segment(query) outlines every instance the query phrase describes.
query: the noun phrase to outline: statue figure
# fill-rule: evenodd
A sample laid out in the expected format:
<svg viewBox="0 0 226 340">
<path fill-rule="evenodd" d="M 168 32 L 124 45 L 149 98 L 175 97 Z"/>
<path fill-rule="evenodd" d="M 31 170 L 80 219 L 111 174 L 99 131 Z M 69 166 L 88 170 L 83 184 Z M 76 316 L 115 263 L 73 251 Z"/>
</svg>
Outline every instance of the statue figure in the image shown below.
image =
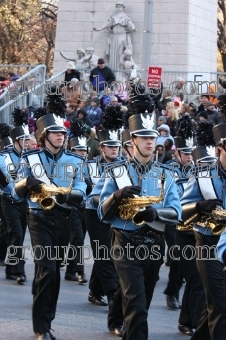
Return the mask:
<svg viewBox="0 0 226 340">
<path fill-rule="evenodd" d="M 133 53 L 133 48 L 130 35 L 130 32 L 137 30 L 132 20 L 129 16 L 124 13 L 125 4 L 119 0 L 116 4 L 117 13 L 112 15 L 108 20 L 102 27 L 98 28 L 94 28 L 95 31 L 100 31 L 106 28 L 108 28 L 112 33 L 108 41 L 105 54 L 109 57 L 109 67 L 115 70 L 119 69 L 120 59 L 124 52 L 125 48 L 130 49 Z M 117 81 L 118 79 L 117 75 L 116 77 Z"/>
<path fill-rule="evenodd" d="M 94 54 L 94 48 L 92 47 L 87 47 L 85 51 L 86 52 L 86 56 L 88 63 L 88 68 L 92 69 L 96 67 L 97 67 L 97 62 L 99 58 L 98 56 Z"/>
<path fill-rule="evenodd" d="M 124 52 L 120 58 L 119 64 L 119 68 L 122 69 L 126 70 L 128 72 L 121 72 L 121 73 L 117 79 L 119 81 L 126 82 L 130 77 L 131 79 L 131 73 L 136 74 L 136 77 L 140 78 L 141 77 L 141 73 L 139 72 L 133 72 L 131 71 L 139 70 L 139 68 L 134 61 L 132 56 L 133 54 L 133 53 L 129 48 L 125 48 Z"/>
<path fill-rule="evenodd" d="M 60 54 L 63 58 L 67 60 L 72 61 L 76 64 L 77 69 L 80 69 L 89 68 L 89 64 L 88 61 L 90 58 L 90 56 L 86 55 L 84 49 L 80 48 L 76 51 L 78 58 L 74 59 L 69 58 L 64 55 L 62 51 L 61 50 Z"/>
</svg>

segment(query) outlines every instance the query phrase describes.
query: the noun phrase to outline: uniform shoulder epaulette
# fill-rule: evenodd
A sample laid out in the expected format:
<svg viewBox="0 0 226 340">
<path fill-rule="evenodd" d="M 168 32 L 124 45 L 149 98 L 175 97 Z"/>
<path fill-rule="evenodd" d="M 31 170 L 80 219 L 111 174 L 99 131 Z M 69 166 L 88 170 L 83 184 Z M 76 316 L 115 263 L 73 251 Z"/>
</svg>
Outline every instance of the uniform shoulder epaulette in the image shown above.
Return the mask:
<svg viewBox="0 0 226 340">
<path fill-rule="evenodd" d="M 11 149 L 7 149 L 9 150 L 4 150 L 0 151 L 0 155 L 2 155 L 10 153 Z"/>
<path fill-rule="evenodd" d="M 31 149 L 33 150 L 28 150 L 24 152 L 23 151 L 22 157 L 34 154 L 40 153 L 44 150 L 40 149 Z"/>
<path fill-rule="evenodd" d="M 82 160 L 84 161 L 84 157 L 73 152 L 69 150 L 65 150 L 64 153 L 67 155 L 69 155 Z"/>
</svg>

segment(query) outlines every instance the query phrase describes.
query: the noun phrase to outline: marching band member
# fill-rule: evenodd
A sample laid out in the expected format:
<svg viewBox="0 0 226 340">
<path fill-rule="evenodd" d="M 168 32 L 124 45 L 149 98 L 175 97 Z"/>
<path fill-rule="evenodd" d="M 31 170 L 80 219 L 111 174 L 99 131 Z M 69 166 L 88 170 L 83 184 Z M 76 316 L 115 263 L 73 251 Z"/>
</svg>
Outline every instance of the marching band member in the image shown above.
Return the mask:
<svg viewBox="0 0 226 340">
<path fill-rule="evenodd" d="M 69 230 L 67 221 L 71 213 L 71 207 L 81 203 L 85 200 L 86 185 L 84 181 L 80 181 L 80 167 L 81 159 L 77 158 L 75 154 L 69 151 L 65 150 L 66 128 L 64 126 L 63 119 L 59 116 L 49 113 L 38 119 L 36 123 L 40 135 L 39 142 L 42 149 L 33 150 L 24 154 L 24 167 L 20 169 L 21 180 L 15 184 L 15 197 L 26 198 L 29 205 L 29 228 L 34 255 L 35 267 L 35 275 L 33 283 L 33 304 L 32 315 L 34 332 L 37 340 L 45 340 L 56 339 L 50 331 L 51 327 L 51 323 L 55 317 L 56 309 L 60 286 L 60 266 L 65 249 L 68 244 Z M 43 192 L 43 182 L 47 185 L 47 193 Z M 56 195 L 53 199 L 49 197 Z M 48 189 L 51 184 L 51 190 Z M 48 195 L 45 201 L 45 195 Z"/>
<path fill-rule="evenodd" d="M 206 171 L 198 171 L 190 180 L 181 201 L 183 206 L 182 217 L 184 224 L 192 222 L 196 241 L 196 259 L 197 267 L 203 283 L 206 301 L 206 307 L 203 312 L 195 331 L 191 339 L 194 340 L 202 339 L 213 340 L 222 340 L 226 339 L 226 301 L 225 297 L 226 285 L 226 274 L 223 270 L 223 264 L 215 259 L 215 247 L 219 241 L 220 235 L 224 229 L 225 219 L 221 214 L 222 206 L 225 210 L 226 203 L 224 191 L 225 185 L 226 154 L 224 144 L 226 122 L 214 126 L 213 131 L 218 150 L 219 159 L 214 166 L 208 167 Z M 225 94 L 219 97 L 219 107 L 225 115 L 224 103 L 226 103 Z M 199 155 L 198 160 L 208 161 Z"/>
<path fill-rule="evenodd" d="M 178 194 L 181 199 L 186 186 L 189 179 L 189 172 L 192 166 L 192 160 L 193 138 L 194 132 L 191 120 L 188 116 L 185 115 L 178 120 L 176 129 L 177 131 L 177 136 L 175 137 L 176 153 L 177 156 L 175 160 L 167 162 L 167 164 L 171 169 L 172 176 L 173 176 L 177 185 Z M 166 288 L 164 292 L 166 296 L 167 306 L 172 309 L 180 309 L 181 305 L 179 301 L 179 292 L 183 282 L 183 276 L 182 271 L 187 269 L 182 266 L 179 261 L 173 259 L 173 257 L 177 258 L 176 253 L 176 249 L 169 255 L 170 249 L 171 249 L 180 242 L 180 235 L 183 242 L 186 234 L 179 235 L 181 234 L 176 229 L 176 223 L 167 223 L 164 234 L 166 242 L 168 247 L 167 258 L 170 263 L 169 276 L 169 280 Z M 184 304 L 180 314 L 183 315 L 184 311 Z M 190 242 L 190 236 L 188 236 L 188 242 Z M 180 269 L 181 266 L 182 272 Z M 171 259 L 170 255 L 172 255 Z"/>
<path fill-rule="evenodd" d="M 108 175 L 108 168 L 114 166 L 114 164 L 120 161 L 119 152 L 121 145 L 119 137 L 119 129 L 122 125 L 122 112 L 120 107 L 114 106 L 104 112 L 102 125 L 103 129 L 98 132 L 98 136 L 100 143 L 100 149 L 102 156 L 94 161 L 86 163 L 90 172 L 90 179 L 93 185 L 93 189 L 87 199 L 86 208 L 86 212 L 87 230 L 89 234 L 94 259 L 94 263 L 89 283 L 90 292 L 88 298 L 91 303 L 101 306 L 106 306 L 107 304 L 103 298 L 104 294 L 107 296 L 109 309 L 113 303 L 118 282 L 117 276 L 113 262 L 110 255 L 110 225 L 103 223 L 99 218 L 97 214 L 97 209 L 99 202 L 99 198 L 105 179 Z"/>
<path fill-rule="evenodd" d="M 17 201 L 12 197 L 10 187 L 17 177 L 17 173 L 21 161 L 22 153 L 26 150 L 30 137 L 28 126 L 28 114 L 17 107 L 12 114 L 15 127 L 10 130 L 9 133 L 10 137 L 13 142 L 13 148 L 6 148 L 1 154 L 2 161 L 6 167 L 6 175 L 9 176 L 8 181 L 11 182 L 2 189 L 1 203 L 3 215 L 6 222 L 7 232 L 7 238 L 8 256 L 6 268 L 6 279 L 12 280 L 16 280 L 18 284 L 23 284 L 27 281 L 24 268 L 25 263 L 22 250 L 27 224 L 27 218 L 26 214 L 27 210 L 27 205 L 26 200 L 22 199 Z"/>
<path fill-rule="evenodd" d="M 132 106 L 134 115 L 129 118 L 129 127 L 134 153 L 134 162 L 128 165 L 122 176 L 116 176 L 118 168 L 112 169 L 110 178 L 106 179 L 101 193 L 98 213 L 101 220 L 112 225 L 112 246 L 114 250 L 112 255 L 121 286 L 124 325 L 122 339 L 148 340 L 148 333 L 147 316 L 153 293 L 164 253 L 164 241 L 163 234 L 165 222 L 169 220 L 177 222 L 180 217 L 181 209 L 176 184 L 168 171 L 160 167 L 154 168 L 151 160 L 155 141 L 158 134 L 155 128 L 155 114 L 141 113 L 141 109 L 150 113 L 150 101 L 145 96 L 141 96 L 143 104 L 139 105 L 139 98 L 135 99 Z M 133 216 L 126 216 L 129 206 L 133 207 L 132 203 L 124 209 L 124 213 L 120 215 L 118 209 L 122 205 L 123 199 L 134 198 L 134 194 L 142 199 L 151 195 L 151 202 L 159 202 L 154 204 L 150 203 L 146 208 L 140 211 Z M 126 167 L 119 165 L 121 169 Z"/>
<path fill-rule="evenodd" d="M 80 284 L 88 283 L 86 277 L 84 273 L 84 268 L 82 248 L 84 244 L 84 240 L 86 231 L 85 210 L 85 200 L 82 203 L 72 208 L 71 215 L 69 219 L 70 229 L 70 247 L 68 253 L 67 259 L 67 263 L 65 275 L 65 280 L 76 281 Z M 69 141 L 69 148 L 77 157 L 81 159 L 81 164 L 85 161 L 87 154 L 88 149 L 87 144 L 87 140 L 85 134 L 86 127 L 80 119 L 74 119 L 71 124 L 71 132 L 73 137 Z M 91 191 L 91 186 L 88 182 L 84 176 L 83 180 L 88 184 L 86 190 L 87 195 L 87 190 Z M 74 255 L 74 251 L 72 249 L 73 246 L 77 254 Z"/>
<path fill-rule="evenodd" d="M 7 223 L 6 222 L 2 211 L 1 200 L 1 194 L 0 196 L 0 217 L 1 221 L 0 228 L 0 266 L 6 266 L 5 261 L 5 260 L 7 253 L 7 226 L 6 228 Z M 12 140 L 9 135 L 9 131 L 12 130 L 10 126 L 4 123 L 0 123 L 0 146 L 2 151 L 10 149 L 14 146 Z"/>
</svg>

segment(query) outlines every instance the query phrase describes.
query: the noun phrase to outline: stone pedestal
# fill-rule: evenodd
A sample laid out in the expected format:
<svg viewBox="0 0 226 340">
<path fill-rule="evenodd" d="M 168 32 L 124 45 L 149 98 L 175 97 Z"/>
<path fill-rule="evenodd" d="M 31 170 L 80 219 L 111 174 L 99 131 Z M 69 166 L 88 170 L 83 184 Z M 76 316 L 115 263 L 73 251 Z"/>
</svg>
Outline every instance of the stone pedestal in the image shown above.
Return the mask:
<svg viewBox="0 0 226 340">
<path fill-rule="evenodd" d="M 192 71 L 201 72 L 216 72 L 217 22 L 217 0 L 124 0 L 125 8 L 125 13 L 131 17 L 137 29 L 136 31 L 131 34 L 134 52 L 133 59 L 140 68 L 145 70 L 150 66 L 158 66 L 163 68 L 163 71 L 181 71 L 188 72 Z M 102 26 L 112 14 L 116 12 L 115 5 L 117 1 L 113 2 L 110 0 L 95 1 L 59 0 L 59 8 L 57 25 L 55 55 L 54 56 L 54 74 L 66 69 L 67 61 L 61 57 L 59 52 L 63 51 L 66 56 L 73 58 L 77 58 L 76 50 L 82 47 L 83 49 L 93 45 L 96 55 L 105 59 L 107 65 L 107 59 L 105 55 L 106 44 L 110 34 L 108 30 L 98 32 L 93 30 L 93 28 Z"/>
</svg>

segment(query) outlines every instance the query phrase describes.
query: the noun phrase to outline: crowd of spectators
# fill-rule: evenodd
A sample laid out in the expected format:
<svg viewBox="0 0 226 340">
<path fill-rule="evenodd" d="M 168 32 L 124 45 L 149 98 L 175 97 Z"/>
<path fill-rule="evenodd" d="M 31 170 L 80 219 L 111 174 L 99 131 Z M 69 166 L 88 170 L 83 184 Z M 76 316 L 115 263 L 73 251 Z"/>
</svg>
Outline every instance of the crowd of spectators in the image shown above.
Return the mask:
<svg viewBox="0 0 226 340">
<path fill-rule="evenodd" d="M 97 140 L 98 132 L 101 128 L 103 113 L 108 106 L 120 106 L 125 113 L 128 109 L 128 105 L 130 98 L 125 86 L 121 84 L 113 88 L 112 83 L 116 80 L 114 74 L 110 68 L 105 65 L 105 60 L 99 57 L 97 66 L 91 70 L 89 80 L 93 87 L 88 96 L 84 96 L 80 80 L 80 74 L 76 69 L 75 65 L 71 60 L 68 64 L 64 79 L 66 85 L 61 87 L 62 95 L 66 103 L 65 119 L 69 137 L 70 135 L 70 126 L 75 118 L 80 119 L 87 128 L 88 134 L 92 132 L 93 136 Z M 154 105 L 154 112 L 156 116 L 156 122 L 159 135 L 156 141 L 157 150 L 157 154 L 161 161 L 165 161 L 167 157 L 173 157 L 175 148 L 174 141 L 174 137 L 178 135 L 176 129 L 178 119 L 185 115 L 190 117 L 195 131 L 198 122 L 203 121 L 210 121 L 215 125 L 221 123 L 221 116 L 216 106 L 216 99 L 211 91 L 207 94 L 202 94 L 199 99 L 199 103 L 195 102 L 189 101 L 189 95 L 184 96 L 183 90 L 184 80 L 178 76 L 173 89 L 164 88 L 164 84 L 162 84 L 161 93 L 156 95 L 151 95 Z M 10 72 L 4 77 L 0 77 L 0 95 L 6 90 L 4 89 L 20 77 L 16 74 Z M 30 119 L 30 131 L 33 132 L 32 128 L 34 111 L 36 107 L 29 107 Z M 167 149 L 166 143 L 171 144 L 170 149 Z M 167 154 L 166 158 L 163 157 Z"/>
</svg>

